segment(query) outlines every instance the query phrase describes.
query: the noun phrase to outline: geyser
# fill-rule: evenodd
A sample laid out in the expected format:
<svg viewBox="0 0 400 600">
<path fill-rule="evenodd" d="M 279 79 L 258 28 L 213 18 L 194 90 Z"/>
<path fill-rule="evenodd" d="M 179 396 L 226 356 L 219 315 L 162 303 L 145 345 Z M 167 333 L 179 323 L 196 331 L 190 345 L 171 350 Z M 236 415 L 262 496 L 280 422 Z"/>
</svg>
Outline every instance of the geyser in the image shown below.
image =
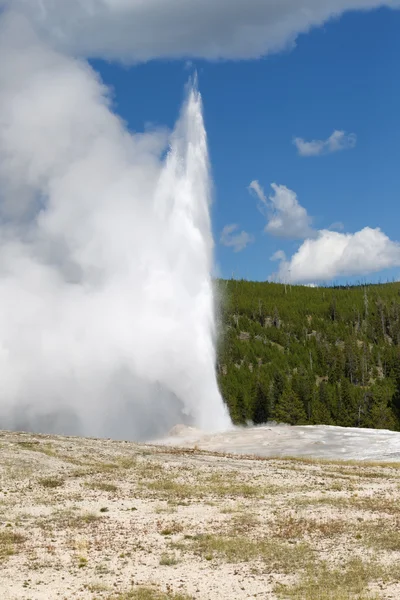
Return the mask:
<svg viewBox="0 0 400 600">
<path fill-rule="evenodd" d="M 211 274 L 213 245 L 210 223 L 210 181 L 206 134 L 203 121 L 201 98 L 195 84 L 190 86 L 175 131 L 157 130 L 140 134 L 131 132 L 112 111 L 109 93 L 87 62 L 59 53 L 41 40 L 24 17 L 8 11 L 0 20 L 0 54 L 7 57 L 0 67 L 0 427 L 135 439 L 161 435 L 179 421 L 208 431 L 226 428 L 230 423 L 215 377 L 214 310 Z"/>
</svg>

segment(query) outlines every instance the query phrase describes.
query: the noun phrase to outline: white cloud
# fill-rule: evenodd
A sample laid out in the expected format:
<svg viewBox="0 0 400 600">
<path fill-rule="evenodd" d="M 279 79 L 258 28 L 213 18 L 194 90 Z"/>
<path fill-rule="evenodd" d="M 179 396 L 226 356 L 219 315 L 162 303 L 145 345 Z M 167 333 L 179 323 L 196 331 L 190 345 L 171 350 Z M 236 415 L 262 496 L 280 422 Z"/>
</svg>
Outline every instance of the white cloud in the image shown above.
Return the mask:
<svg viewBox="0 0 400 600">
<path fill-rule="evenodd" d="M 306 239 L 290 260 L 282 259 L 276 278 L 281 281 L 289 281 L 301 283 L 324 281 L 328 282 L 337 277 L 344 276 L 364 275 L 392 267 L 400 266 L 400 244 L 391 240 L 378 228 L 374 229 L 367 227 L 353 234 L 348 234 L 325 230 L 321 230 L 316 239 Z"/>
<path fill-rule="evenodd" d="M 278 250 L 272 255 L 270 260 L 273 261 L 286 261 L 286 255 L 284 251 L 282 250 Z"/>
<path fill-rule="evenodd" d="M 300 156 L 307 157 L 324 155 L 354 148 L 357 142 L 357 137 L 355 133 L 348 134 L 343 131 L 335 130 L 327 140 L 318 140 L 306 141 L 301 138 L 295 138 L 293 142 L 297 149 Z"/>
<path fill-rule="evenodd" d="M 337 221 L 337 222 L 332 223 L 327 229 L 334 231 L 344 231 L 345 227 L 343 223 L 341 221 Z"/>
<path fill-rule="evenodd" d="M 267 198 L 259 182 L 255 180 L 250 183 L 249 190 L 257 196 L 261 203 L 262 212 L 266 212 L 268 221 L 264 231 L 270 234 L 277 237 L 289 239 L 303 239 L 314 236 L 315 232 L 312 228 L 312 219 L 307 213 L 306 209 L 299 204 L 297 196 L 295 192 L 282 185 L 271 184 L 274 194 Z"/>
<path fill-rule="evenodd" d="M 268 200 L 265 194 L 263 189 L 257 180 L 253 180 L 250 184 L 248 188 L 250 192 L 255 194 L 256 197 L 260 200 L 263 205 L 264 203 L 267 207 L 268 205 Z"/>
<path fill-rule="evenodd" d="M 128 62 L 145 61 L 156 58 L 246 59 L 259 57 L 293 46 L 298 35 L 352 10 L 365 10 L 383 6 L 395 8 L 400 7 L 400 0 L 205 0 L 198 1 L 177 0 L 9 0 L 8 4 L 29 16 L 39 31 L 57 47 L 76 55 L 123 60 Z"/>
<path fill-rule="evenodd" d="M 236 233 L 238 230 L 238 224 L 231 224 L 225 226 L 222 231 L 220 239 L 220 243 L 225 246 L 233 248 L 234 252 L 239 252 L 245 249 L 249 244 L 254 242 L 254 237 L 245 231 L 243 231 Z"/>
</svg>

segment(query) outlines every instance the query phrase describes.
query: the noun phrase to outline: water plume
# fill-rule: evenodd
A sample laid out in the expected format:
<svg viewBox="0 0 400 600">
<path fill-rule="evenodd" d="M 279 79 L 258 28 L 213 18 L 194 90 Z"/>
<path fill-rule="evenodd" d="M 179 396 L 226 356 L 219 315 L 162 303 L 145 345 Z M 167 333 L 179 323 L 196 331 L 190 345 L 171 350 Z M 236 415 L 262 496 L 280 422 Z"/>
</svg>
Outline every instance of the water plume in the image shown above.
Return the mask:
<svg viewBox="0 0 400 600">
<path fill-rule="evenodd" d="M 0 427 L 142 440 L 162 434 L 180 421 L 209 431 L 227 427 L 230 422 L 216 382 L 214 337 L 215 331 L 212 280 L 213 243 L 210 224 L 211 189 L 206 134 L 203 121 L 201 98 L 195 82 L 189 86 L 181 114 L 173 133 L 163 129 L 133 134 L 113 111 L 109 92 L 87 62 L 59 53 L 38 37 L 25 18 L 10 12 L 0 19 L 0 54 L 7 57 L 0 67 Z"/>
</svg>

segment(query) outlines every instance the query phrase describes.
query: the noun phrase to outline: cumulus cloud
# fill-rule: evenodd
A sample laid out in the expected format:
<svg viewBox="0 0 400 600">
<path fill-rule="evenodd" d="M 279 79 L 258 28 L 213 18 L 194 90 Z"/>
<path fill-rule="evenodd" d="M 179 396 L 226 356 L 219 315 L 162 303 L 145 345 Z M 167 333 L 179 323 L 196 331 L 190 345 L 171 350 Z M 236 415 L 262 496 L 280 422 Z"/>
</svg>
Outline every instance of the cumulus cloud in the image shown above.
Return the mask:
<svg viewBox="0 0 400 600">
<path fill-rule="evenodd" d="M 305 208 L 300 205 L 296 193 L 285 186 L 273 183 L 271 186 L 275 193 L 267 198 L 263 189 L 256 179 L 250 183 L 249 190 L 260 200 L 261 206 L 261 211 L 266 214 L 268 221 L 264 231 L 270 234 L 277 237 L 289 239 L 303 239 L 314 236 L 315 232 L 312 228 L 312 219 L 308 214 Z"/>
<path fill-rule="evenodd" d="M 254 237 L 245 231 L 238 232 L 239 226 L 236 224 L 225 225 L 221 233 L 220 242 L 224 246 L 233 248 L 234 252 L 239 252 L 245 249 L 249 244 L 254 242 Z"/>
<path fill-rule="evenodd" d="M 28 16 L 39 32 L 55 46 L 74 55 L 122 60 L 130 62 L 145 61 L 160 57 L 169 58 L 242 59 L 257 58 L 293 46 L 298 35 L 352 10 L 367 10 L 382 6 L 396 8 L 400 7 L 400 0 L 280 0 L 203 0 L 199 2 L 183 0 L 9 0 L 5 3 Z"/>
<path fill-rule="evenodd" d="M 357 142 L 357 137 L 355 133 L 348 134 L 343 131 L 335 130 L 330 137 L 325 140 L 318 140 L 306 141 L 302 138 L 295 138 L 293 142 L 297 149 L 300 156 L 305 157 L 320 156 L 354 148 Z"/>
<path fill-rule="evenodd" d="M 306 239 L 289 261 L 283 257 L 276 278 L 281 281 L 288 281 L 300 283 L 330 281 L 336 277 L 345 276 L 364 275 L 392 267 L 400 266 L 400 244 L 391 240 L 378 228 L 374 229 L 367 227 L 355 233 L 342 233 L 326 230 L 319 231 L 317 239 Z"/>
</svg>

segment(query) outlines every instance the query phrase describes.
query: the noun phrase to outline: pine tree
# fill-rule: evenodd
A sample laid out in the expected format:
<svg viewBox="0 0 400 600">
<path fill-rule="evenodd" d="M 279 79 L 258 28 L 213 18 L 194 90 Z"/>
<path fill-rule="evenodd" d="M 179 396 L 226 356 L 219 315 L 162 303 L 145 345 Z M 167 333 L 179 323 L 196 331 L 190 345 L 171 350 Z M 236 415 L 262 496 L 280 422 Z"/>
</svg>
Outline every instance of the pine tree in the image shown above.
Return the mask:
<svg viewBox="0 0 400 600">
<path fill-rule="evenodd" d="M 370 408 L 368 418 L 366 419 L 365 426 L 368 427 L 380 429 L 396 429 L 396 420 L 392 408 L 392 400 L 394 393 L 394 386 L 389 382 L 384 381 L 374 385 L 371 391 L 372 404 Z"/>
<path fill-rule="evenodd" d="M 253 420 L 254 424 L 262 424 L 267 423 L 268 419 L 268 398 L 267 394 L 264 389 L 262 384 L 259 380 L 256 385 L 255 394 L 255 399 L 253 411 Z"/>
<path fill-rule="evenodd" d="M 345 427 L 352 427 L 356 426 L 357 412 L 354 400 L 353 387 L 345 377 L 342 377 L 340 383 L 339 400 L 339 404 L 336 417 L 336 424 Z"/>
<path fill-rule="evenodd" d="M 244 394 L 243 389 L 239 389 L 236 399 L 235 407 L 234 412 L 233 419 L 236 424 L 242 425 L 246 424 L 247 420 L 247 414 L 245 398 Z"/>
<path fill-rule="evenodd" d="M 291 425 L 306 424 L 307 419 L 303 404 L 297 394 L 292 390 L 291 386 L 287 384 L 274 410 L 274 414 L 273 416 L 274 420 L 280 423 L 287 423 Z"/>
<path fill-rule="evenodd" d="M 331 406 L 330 397 L 327 384 L 321 381 L 315 401 L 313 404 L 312 413 L 311 417 L 313 424 L 324 424 L 326 425 L 333 424 L 331 413 Z"/>
</svg>

